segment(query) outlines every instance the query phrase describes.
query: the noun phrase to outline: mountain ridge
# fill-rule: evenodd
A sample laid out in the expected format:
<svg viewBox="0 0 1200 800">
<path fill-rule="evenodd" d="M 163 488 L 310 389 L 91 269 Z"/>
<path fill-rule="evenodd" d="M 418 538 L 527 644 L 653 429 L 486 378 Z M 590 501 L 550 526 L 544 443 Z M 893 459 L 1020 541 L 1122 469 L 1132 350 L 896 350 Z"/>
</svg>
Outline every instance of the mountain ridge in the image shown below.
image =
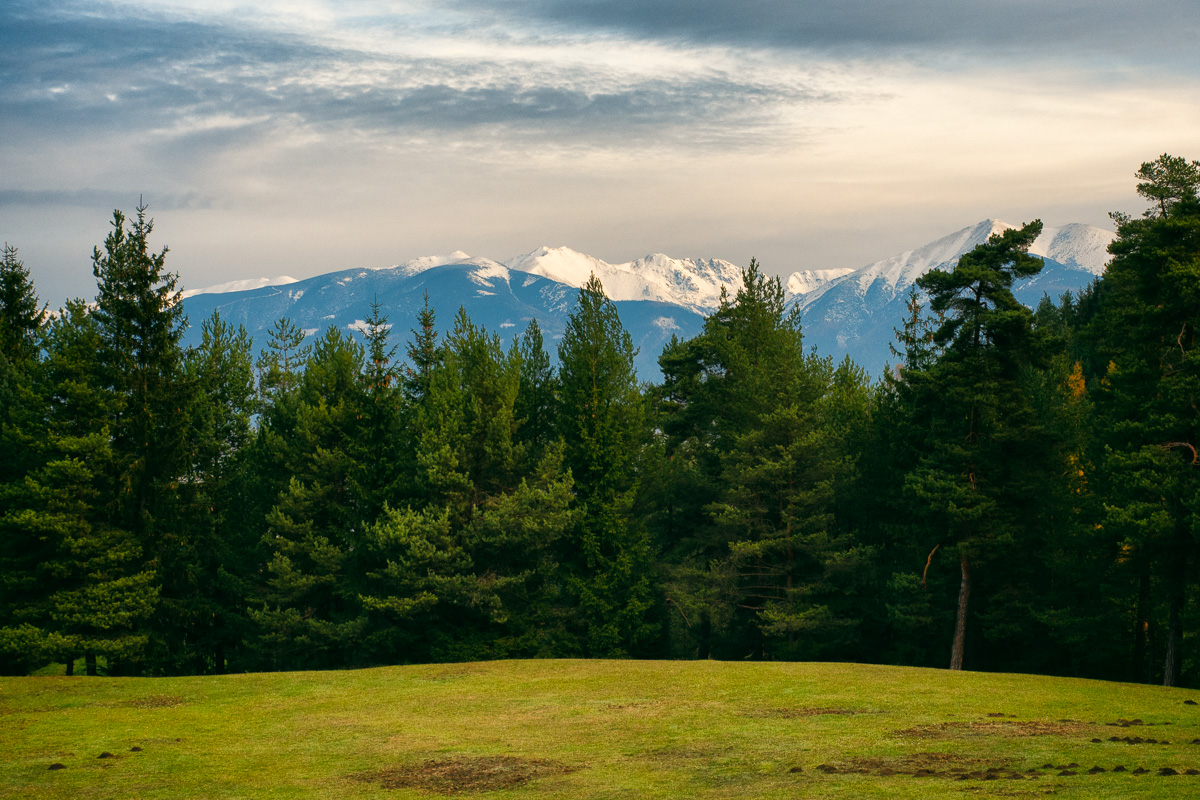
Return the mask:
<svg viewBox="0 0 1200 800">
<path fill-rule="evenodd" d="M 248 279 L 184 293 L 188 313 L 218 310 L 259 337 L 279 316 L 290 316 L 309 334 L 335 323 L 359 335 L 368 305 L 375 297 L 390 314 L 415 316 L 427 292 L 444 325 L 461 305 L 477 322 L 498 333 L 521 332 L 531 319 L 538 319 L 551 343 L 560 337 L 577 291 L 594 273 L 622 315 L 622 320 L 641 349 L 636 364 L 643 378 L 657 375 L 657 355 L 673 333 L 685 338 L 698 332 L 706 315 L 717 309 L 723 289 L 731 298 L 741 286 L 742 267 L 722 259 L 675 258 L 658 252 L 616 265 L 566 247 L 543 246 L 501 262 L 457 250 L 445 255 L 419 257 L 386 267 L 346 269 L 298 280 L 287 277 Z M 841 268 L 796 271 L 783 280 L 788 305 L 800 308 L 806 344 L 837 360 L 847 354 L 876 375 L 886 363 L 892 330 L 902 317 L 903 297 L 919 277 L 934 268 L 951 269 L 961 255 L 994 234 L 1015 226 L 989 218 L 928 243 L 856 269 Z M 1018 298 L 1032 306 L 1045 292 L 1055 298 L 1065 290 L 1079 291 L 1103 271 L 1112 232 L 1079 223 L 1046 228 L 1029 250 L 1047 262 L 1042 274 L 1017 286 Z"/>
</svg>

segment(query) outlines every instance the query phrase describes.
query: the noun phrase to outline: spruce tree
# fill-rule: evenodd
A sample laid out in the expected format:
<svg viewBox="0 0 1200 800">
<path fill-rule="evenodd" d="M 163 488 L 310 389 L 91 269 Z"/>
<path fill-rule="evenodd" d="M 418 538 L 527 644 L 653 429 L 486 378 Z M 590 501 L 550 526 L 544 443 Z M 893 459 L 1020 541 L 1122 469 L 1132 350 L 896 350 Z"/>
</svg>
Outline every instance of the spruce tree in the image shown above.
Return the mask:
<svg viewBox="0 0 1200 800">
<path fill-rule="evenodd" d="M 268 554 L 263 587 L 251 616 L 260 627 L 264 662 L 279 669 L 343 667 L 361 662 L 361 638 L 366 622 L 360 598 L 365 510 L 352 480 L 355 468 L 353 454 L 361 428 L 363 352 L 361 346 L 332 326 L 316 343 L 296 391 L 293 427 L 282 432 L 284 461 L 273 466 L 289 478 L 267 515 L 262 542 Z"/>
<path fill-rule="evenodd" d="M 228 656 L 239 648 L 248 630 L 244 613 L 249 589 L 246 583 L 257 542 L 239 522 L 249 477 L 244 452 L 251 439 L 252 418 L 257 408 L 250 338 L 243 326 L 234 327 L 215 313 L 202 324 L 200 345 L 186 353 L 185 378 L 194 389 L 187 417 L 186 449 L 189 455 L 185 474 L 177 490 L 180 506 L 179 525 L 188 531 L 181 540 L 189 545 L 187 581 L 181 582 L 176 596 L 170 599 L 179 628 L 163 645 L 161 658 L 177 672 L 224 672 Z"/>
<path fill-rule="evenodd" d="M 665 374 L 662 408 L 667 452 L 672 468 L 666 482 L 679 486 L 672 500 L 675 534 L 668 535 L 669 595 L 700 656 L 793 658 L 848 657 L 857 629 L 857 613 L 844 599 L 855 592 L 844 577 L 853 574 L 853 538 L 838 529 L 833 515 L 835 482 L 847 461 L 836 447 L 849 421 L 826 395 L 837 384 L 841 398 L 849 404 L 850 388 L 863 380 L 851 363 L 835 371 L 828 360 L 805 355 L 798 312 L 787 308 L 780 280 L 766 277 L 752 261 L 734 298 L 725 297 L 696 339 L 673 343 L 660 359 Z"/>
<path fill-rule="evenodd" d="M 107 384 L 118 401 L 111 423 L 117 496 L 113 498 L 113 525 L 132 531 L 150 564 L 162 583 L 162 603 L 153 626 L 168 640 L 186 626 L 175 601 L 189 592 L 181 578 L 187 574 L 191 545 L 178 519 L 177 495 L 171 487 L 186 470 L 185 425 L 180 424 L 190 403 L 189 388 L 182 373 L 183 352 L 179 343 L 186 325 L 175 275 L 165 269 L 166 248 L 154 253 L 148 245 L 154 222 L 146 216 L 146 205 L 139 205 L 134 218 L 128 221 L 121 211 L 114 211 L 111 233 L 93 255 L 93 270 L 98 286 L 94 315 L 100 336 L 99 358 Z M 165 663 L 152 668 L 173 669 L 172 664 Z"/>
<path fill-rule="evenodd" d="M 924 372 L 913 371 L 905 378 L 914 385 L 914 392 L 932 411 L 926 450 L 905 484 L 925 507 L 929 523 L 942 533 L 941 545 L 956 551 L 961 569 L 949 668 L 964 669 L 969 616 L 980 570 L 990 562 L 1008 566 L 1017 557 L 1013 547 L 1026 547 L 1032 542 L 1027 533 L 1040 513 L 1034 502 L 1042 475 L 1056 467 L 1051 443 L 1033 415 L 1021 373 L 1043 351 L 1032 327 L 1032 313 L 1012 296 L 1011 287 L 1015 280 L 1036 275 L 1044 264 L 1026 252 L 1042 230 L 1040 220 L 995 235 L 963 257 L 952 271 L 933 270 L 918 280 L 918 287 L 929 293 L 931 309 L 946 316 L 934 335 L 934 345 L 944 349 L 939 359 Z"/>
<path fill-rule="evenodd" d="M 1112 554 L 1125 568 L 1136 608 L 1133 674 L 1146 679 L 1145 663 L 1155 654 L 1163 665 L 1158 674 L 1165 685 L 1177 685 L 1183 678 L 1186 612 L 1194 597 L 1195 572 L 1200 555 L 1194 511 L 1200 501 L 1198 407 L 1200 400 L 1200 360 L 1196 332 L 1200 322 L 1200 163 L 1166 155 L 1139 168 L 1138 192 L 1154 204 L 1138 220 L 1115 214 L 1119 234 L 1110 247 L 1113 258 L 1104 279 L 1092 331 L 1097 344 L 1092 385 L 1103 433 L 1099 440 L 1106 505 L 1103 524 Z M 1149 637 L 1157 630 L 1164 644 L 1157 647 Z"/>
<path fill-rule="evenodd" d="M 36 465 L 19 481 L 2 487 L 0 498 L 0 662 L 18 660 L 27 667 L 44 660 L 62 660 L 72 665 L 77 656 L 85 657 L 89 674 L 96 674 L 98 657 L 108 658 L 110 672 L 141 661 L 146 651 L 148 622 L 157 604 L 156 574 L 146 565 L 143 547 L 130 530 L 113 523 L 111 507 L 117 491 L 110 424 L 119 399 L 109 387 L 96 355 L 102 341 L 99 325 L 83 301 L 71 301 L 46 329 L 46 355 L 36 371 L 36 396 L 43 413 L 30 430 L 37 444 Z"/>
<path fill-rule="evenodd" d="M 556 437 L 556 427 L 558 396 L 558 375 L 545 348 L 542 331 L 536 319 L 532 319 L 516 344 L 520 365 L 520 384 L 514 410 L 519 427 L 518 438 L 525 451 L 525 464 L 534 465 L 542 458 L 546 448 Z"/>
<path fill-rule="evenodd" d="M 391 325 L 376 299 L 372 303 L 364 334 L 366 339 L 364 370 L 361 376 L 362 417 L 358 439 L 352 447 L 354 468 L 352 480 L 362 502 L 364 520 L 374 520 L 388 503 L 394 504 L 409 492 L 405 486 L 403 433 L 404 399 L 400 387 L 401 366 L 395 361 L 397 347 L 390 343 Z"/>
<path fill-rule="evenodd" d="M 47 320 L 47 308 L 39 300 L 26 268 L 17 257 L 17 249 L 5 243 L 0 264 L 0 355 L 14 365 L 23 366 L 38 356 L 40 330 Z"/>
<path fill-rule="evenodd" d="M 427 392 L 433 369 L 439 358 L 439 350 L 437 340 L 436 315 L 429 303 L 429 297 L 427 291 L 424 296 L 424 304 L 418 315 L 418 329 L 412 331 L 413 337 L 407 348 L 409 363 L 403 383 L 403 388 L 410 402 L 419 403 Z"/>
<path fill-rule="evenodd" d="M 639 653 L 657 633 L 648 613 L 654 604 L 653 557 L 647 532 L 632 512 L 637 458 L 644 442 L 644 409 L 633 365 L 635 353 L 630 335 L 621 324 L 614 305 L 594 275 L 580 291 L 559 347 L 561 393 L 560 430 L 566 444 L 565 463 L 571 472 L 582 517 L 573 540 L 568 540 L 564 557 L 578 601 L 587 652 L 594 656 L 616 656 Z"/>
</svg>

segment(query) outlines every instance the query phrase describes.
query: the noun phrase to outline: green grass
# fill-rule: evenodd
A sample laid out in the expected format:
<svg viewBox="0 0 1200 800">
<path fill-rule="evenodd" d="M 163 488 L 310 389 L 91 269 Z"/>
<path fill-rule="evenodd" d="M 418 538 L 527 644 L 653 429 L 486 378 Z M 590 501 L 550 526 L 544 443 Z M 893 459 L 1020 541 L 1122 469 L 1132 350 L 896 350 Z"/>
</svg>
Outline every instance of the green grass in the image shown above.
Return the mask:
<svg viewBox="0 0 1200 800">
<path fill-rule="evenodd" d="M 1200 775 L 1159 776 L 1159 768 L 1199 769 L 1200 707 L 1200 691 L 1066 679 L 838 664 L 590 661 L 513 661 L 328 672 L 161 679 L 35 677 L 0 680 L 0 798 L 419 798 L 475 781 L 474 797 L 537 798 L 899 798 L 1057 796 L 1087 798 L 1200 797 Z M 1040 768 L 1038 779 L 956 780 L 949 771 L 1025 770 L 1078 762 L 1075 777 Z M 1166 739 L 1172 744 L 1108 742 L 1110 735 Z M 1118 728 L 1104 724 L 1123 718 L 1161 724 Z M 1151 770 L 1143 775 L 1110 772 L 1117 764 Z M 942 773 L 936 777 L 913 777 L 922 768 Z M 1107 772 L 1084 774 L 1093 765 Z"/>
</svg>

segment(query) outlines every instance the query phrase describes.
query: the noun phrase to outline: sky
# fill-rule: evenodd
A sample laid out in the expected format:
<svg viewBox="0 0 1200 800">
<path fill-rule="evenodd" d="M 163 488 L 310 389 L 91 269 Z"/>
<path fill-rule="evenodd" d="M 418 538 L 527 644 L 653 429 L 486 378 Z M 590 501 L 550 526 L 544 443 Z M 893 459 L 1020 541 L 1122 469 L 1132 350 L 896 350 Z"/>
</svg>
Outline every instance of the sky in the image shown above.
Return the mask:
<svg viewBox="0 0 1200 800">
<path fill-rule="evenodd" d="M 1109 228 L 1108 211 L 1141 212 L 1133 172 L 1163 152 L 1200 159 L 1200 17 L 1195 0 L 607 0 L 296 0 L 129 0 L 74 2 L 5 0 L 0 5 L 0 239 L 16 247 L 45 302 L 95 296 L 90 256 L 110 229 L 113 209 L 132 213 L 141 199 L 156 222 L 151 245 L 171 248 L 166 263 L 189 289 L 245 278 L 311 275 L 461 250 L 500 261 L 545 245 L 570 247 L 616 264 L 651 253 L 762 263 L 768 274 L 866 265 L 993 216 L 1015 224 L 1039 217 L 1048 225 L 1082 222 Z"/>
</svg>

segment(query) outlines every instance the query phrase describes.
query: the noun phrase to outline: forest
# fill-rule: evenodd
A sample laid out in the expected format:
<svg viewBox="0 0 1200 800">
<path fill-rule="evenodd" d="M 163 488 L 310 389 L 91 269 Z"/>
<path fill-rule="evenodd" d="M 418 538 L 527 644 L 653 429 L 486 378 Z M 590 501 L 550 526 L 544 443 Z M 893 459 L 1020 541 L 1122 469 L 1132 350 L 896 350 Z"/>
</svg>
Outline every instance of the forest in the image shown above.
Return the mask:
<svg viewBox="0 0 1200 800">
<path fill-rule="evenodd" d="M 180 289 L 143 206 L 129 219 L 119 211 L 92 259 L 98 294 L 49 313 L 16 249 L 4 246 L 0 293 L 0 674 L 20 674 L 81 658 L 89 675 L 176 675 L 518 658 L 754 659 L 870 662 L 1200 686 L 1200 441 L 1200 162 L 1164 155 L 1138 169 L 1136 190 L 1150 205 L 1141 216 L 1112 215 L 1118 230 L 1108 271 L 1085 291 L 1024 307 L 1010 289 L 1043 265 L 1027 252 L 1041 221 L 993 237 L 946 270 L 921 278 L 882 380 L 804 348 L 802 319 L 785 305 L 783 287 L 752 262 L 736 295 L 725 297 L 694 339 L 672 341 L 660 356 L 661 383 L 638 382 L 631 339 L 596 279 L 583 287 L 553 359 L 536 321 L 509 343 L 463 314 L 440 320 L 428 305 L 415 320 L 389 320 L 378 304 L 366 310 L 365 345 L 335 327 L 309 337 L 284 318 L 260 345 L 217 315 L 202 321 L 202 344 L 184 349 Z"/>
</svg>

